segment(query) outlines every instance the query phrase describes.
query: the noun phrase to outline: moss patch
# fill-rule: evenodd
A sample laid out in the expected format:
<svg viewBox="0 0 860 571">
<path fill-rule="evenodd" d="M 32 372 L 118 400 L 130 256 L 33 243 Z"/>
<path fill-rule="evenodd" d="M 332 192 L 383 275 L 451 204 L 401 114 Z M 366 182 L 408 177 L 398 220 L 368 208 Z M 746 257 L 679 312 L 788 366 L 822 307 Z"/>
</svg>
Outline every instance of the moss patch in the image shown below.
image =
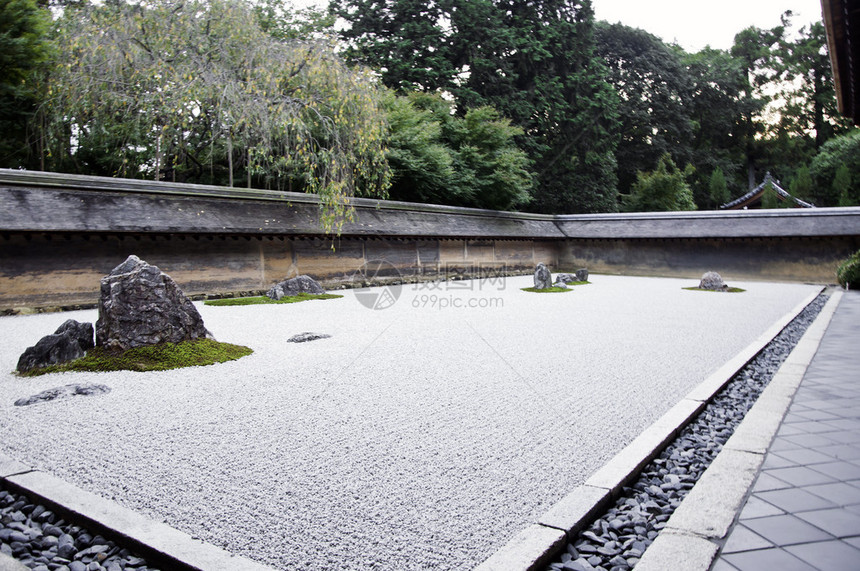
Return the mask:
<svg viewBox="0 0 860 571">
<path fill-rule="evenodd" d="M 70 362 L 29 371 L 20 376 L 36 376 L 49 373 L 70 371 L 87 372 L 105 372 L 126 370 L 131 371 L 157 371 L 196 366 L 204 366 L 238 359 L 253 353 L 252 349 L 242 346 L 219 342 L 208 338 L 177 343 L 164 343 L 151 346 L 135 348 L 124 351 L 112 351 L 99 347 L 89 350 L 84 357 Z"/>
<path fill-rule="evenodd" d="M 285 304 L 294 303 L 311 300 L 320 300 L 342 298 L 342 295 L 334 294 L 316 294 L 300 293 L 295 296 L 286 296 L 279 300 L 275 300 L 265 296 L 208 300 L 204 301 L 204 305 L 211 306 L 238 306 L 262 304 Z"/>
<path fill-rule="evenodd" d="M 731 287 L 725 290 L 713 290 L 696 287 L 686 287 L 682 289 L 693 291 L 698 291 L 718 293 L 736 293 L 745 292 L 746 290 L 739 288 L 735 287 Z"/>
<path fill-rule="evenodd" d="M 567 288 L 556 287 L 554 286 L 549 288 L 543 289 L 538 289 L 534 287 L 525 288 L 521 288 L 523 291 L 537 293 L 556 293 L 569 292 L 574 290 Z"/>
</svg>

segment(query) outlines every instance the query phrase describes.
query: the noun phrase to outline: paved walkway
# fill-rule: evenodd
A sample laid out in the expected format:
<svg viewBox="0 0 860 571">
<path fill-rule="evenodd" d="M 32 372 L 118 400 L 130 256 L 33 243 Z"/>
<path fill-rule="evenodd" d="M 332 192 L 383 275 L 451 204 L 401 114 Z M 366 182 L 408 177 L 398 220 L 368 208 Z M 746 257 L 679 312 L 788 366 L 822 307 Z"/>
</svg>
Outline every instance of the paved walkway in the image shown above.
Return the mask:
<svg viewBox="0 0 860 571">
<path fill-rule="evenodd" d="M 841 301 L 774 440 L 769 449 L 760 473 L 719 556 L 711 567 L 712 571 L 758 571 L 765 569 L 784 571 L 831 571 L 860 569 L 860 292 L 846 292 Z"/>
</svg>

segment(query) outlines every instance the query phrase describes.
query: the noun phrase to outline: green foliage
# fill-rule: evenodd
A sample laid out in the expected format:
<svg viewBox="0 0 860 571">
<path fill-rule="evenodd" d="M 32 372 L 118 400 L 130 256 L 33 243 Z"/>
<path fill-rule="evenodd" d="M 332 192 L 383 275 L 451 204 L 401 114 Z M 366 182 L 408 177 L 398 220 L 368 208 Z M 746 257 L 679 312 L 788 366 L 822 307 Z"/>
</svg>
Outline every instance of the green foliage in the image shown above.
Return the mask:
<svg viewBox="0 0 860 571">
<path fill-rule="evenodd" d="M 606 67 L 594 51 L 594 18 L 590 1 L 550 0 L 527 2 L 478 0 L 460 3 L 451 15 L 451 51 L 457 68 L 469 70 L 451 89 L 460 107 L 492 106 L 525 131 L 519 142 L 535 165 L 537 184 L 532 209 L 548 213 L 606 212 L 617 210 L 617 166 L 615 151 L 619 139 L 618 120 L 618 96 L 606 80 Z"/>
<path fill-rule="evenodd" d="M 632 188 L 631 194 L 624 197 L 624 210 L 630 212 L 669 211 L 692 210 L 696 209 L 691 189 L 686 180 L 692 173 L 692 167 L 687 167 L 684 172 L 679 169 L 672 160 L 670 155 L 666 154 L 660 158 L 656 170 L 649 172 L 638 172 L 636 182 Z"/>
<path fill-rule="evenodd" d="M 855 206 L 860 205 L 860 198 L 850 191 L 852 191 L 852 174 L 849 168 L 845 165 L 841 165 L 837 170 L 832 185 L 834 194 L 839 196 L 838 206 Z"/>
<path fill-rule="evenodd" d="M 301 292 L 294 296 L 285 296 L 279 300 L 275 300 L 266 296 L 256 296 L 240 298 L 229 298 L 208 300 L 204 301 L 204 305 L 211 306 L 240 306 L 264 304 L 288 304 L 311 300 L 322 300 L 342 298 L 342 295 L 334 294 L 312 294 Z"/>
<path fill-rule="evenodd" d="M 693 123 L 690 116 L 690 98 L 692 78 L 683 61 L 683 52 L 667 45 L 655 36 L 643 30 L 602 22 L 595 27 L 596 52 L 608 66 L 608 80 L 619 94 L 620 140 L 616 153 L 618 164 L 619 192 L 626 194 L 635 181 L 637 172 L 646 170 L 656 163 L 663 154 L 670 153 L 676 163 L 687 163 L 692 157 Z"/>
<path fill-rule="evenodd" d="M 49 161 L 53 169 L 104 175 L 233 184 L 236 173 L 246 178 L 246 184 L 317 193 L 321 199 L 321 223 L 326 230 L 334 231 L 353 214 L 348 199 L 357 194 L 385 196 L 389 174 L 384 155 L 385 124 L 378 90 L 369 74 L 347 67 L 326 41 L 277 40 L 260 27 L 259 17 L 246 2 L 221 0 L 155 0 L 138 6 L 117 2 L 66 9 L 56 25 L 61 65 L 51 74 L 45 106 L 46 137 L 51 143 Z"/>
<path fill-rule="evenodd" d="M 254 352 L 248 347 L 219 342 L 209 339 L 199 339 L 192 341 L 184 341 L 176 344 L 167 343 L 135 348 L 123 351 L 111 351 L 101 347 L 90 349 L 84 357 L 71 362 L 32 370 L 21 376 L 33 376 L 58 372 L 99 372 L 122 371 L 160 371 L 195 366 L 204 366 L 238 359 Z"/>
<path fill-rule="evenodd" d="M 834 206 L 839 205 L 841 188 L 838 190 L 833 187 L 839 169 L 844 166 L 851 173 L 860 173 L 860 129 L 856 129 L 848 133 L 834 138 L 823 145 L 818 153 L 811 162 L 810 171 L 815 184 L 811 198 L 816 206 Z M 853 176 L 846 190 L 847 200 L 855 200 L 860 199 L 860 177 Z"/>
<path fill-rule="evenodd" d="M 859 250 L 838 266 L 836 273 L 839 284 L 846 289 L 856 289 L 860 288 L 860 250 Z"/>
<path fill-rule="evenodd" d="M 258 0 L 252 5 L 261 29 L 274 39 L 282 41 L 291 40 L 304 40 L 309 38 L 322 39 L 328 39 L 333 32 L 335 21 L 334 15 L 323 9 L 313 6 L 298 9 L 282 0 Z"/>
<path fill-rule="evenodd" d="M 442 23 L 452 2 L 417 0 L 330 0 L 329 11 L 350 24 L 341 31 L 341 37 L 347 42 L 346 57 L 352 61 L 368 66 L 379 72 L 383 84 L 401 93 L 415 90 L 433 92 L 449 85 L 455 73 L 446 49 L 448 40 Z"/>
<path fill-rule="evenodd" d="M 540 289 L 534 287 L 520 288 L 524 291 L 534 293 L 558 293 L 574 291 L 572 289 L 553 286 L 548 288 Z"/>
<path fill-rule="evenodd" d="M 33 115 L 38 97 L 38 86 L 37 75 L 52 54 L 48 35 L 51 19 L 49 10 L 38 6 L 35 0 L 0 0 L 0 134 L 0 167 L 26 167 L 30 158 L 27 137 L 27 124 Z"/>
<path fill-rule="evenodd" d="M 513 126 L 522 130 L 515 140 L 535 169 L 535 193 L 530 207 L 541 212 L 596 212 L 617 210 L 615 147 L 619 138 L 617 126 L 617 95 L 605 79 L 604 63 L 593 53 L 593 14 L 590 1 L 552 0 L 525 2 L 490 0 L 460 0 L 421 2 L 414 0 L 332 0 L 330 9 L 348 23 L 340 35 L 347 41 L 349 57 L 377 69 L 384 83 L 400 91 L 446 92 L 453 95 L 458 117 L 473 113 L 472 124 L 488 106 L 500 114 L 498 119 L 482 120 L 485 128 L 496 122 L 494 137 L 505 131 L 501 117 L 509 118 Z M 486 171 L 474 183 L 462 177 L 477 202 L 488 205 L 522 204 L 529 185 L 524 179 L 526 164 L 517 153 L 501 152 L 496 148 L 459 149 L 458 168 Z M 413 152 L 414 157 L 430 160 L 431 166 L 444 166 L 444 157 Z M 517 197 L 501 189 L 524 183 Z M 497 164 L 481 169 L 476 161 L 488 159 Z M 436 195 L 425 188 L 414 192 Z M 440 151 L 427 144 L 423 151 Z M 488 192 L 487 200 L 476 196 Z"/>
<path fill-rule="evenodd" d="M 709 180 L 709 193 L 712 203 L 716 207 L 718 207 L 729 202 L 731 197 L 727 186 L 725 177 L 722 169 L 718 167 L 713 171 Z"/>
<path fill-rule="evenodd" d="M 746 79 L 741 63 L 725 51 L 707 48 L 695 54 L 684 55 L 683 61 L 689 77 L 691 96 L 687 105 L 687 112 L 692 122 L 692 139 L 687 143 L 691 148 L 691 162 L 695 168 L 692 185 L 695 190 L 695 201 L 700 208 L 713 206 L 709 193 L 710 173 L 719 168 L 725 174 L 730 196 L 740 195 L 748 188 L 746 174 L 743 169 L 746 159 L 746 147 L 738 143 L 742 138 L 745 116 L 753 109 L 754 103 L 744 90 Z"/>
<path fill-rule="evenodd" d="M 810 200 L 813 193 L 813 182 L 809 167 L 805 166 L 801 166 L 795 173 L 795 175 L 790 184 L 789 189 L 790 194 L 796 198 L 804 200 Z"/>
<path fill-rule="evenodd" d="M 772 209 L 779 208 L 781 201 L 773 185 L 770 182 L 764 187 L 761 199 L 761 209 Z"/>
<path fill-rule="evenodd" d="M 468 110 L 464 117 L 453 116 L 450 103 L 436 95 L 414 93 L 407 97 L 389 97 L 387 104 L 390 133 L 387 156 L 393 173 L 392 187 L 388 194 L 392 199 L 504 210 L 528 203 L 533 182 L 527 157 L 515 144 L 514 137 L 522 133 L 521 129 L 512 126 L 493 109 L 488 107 Z"/>
</svg>

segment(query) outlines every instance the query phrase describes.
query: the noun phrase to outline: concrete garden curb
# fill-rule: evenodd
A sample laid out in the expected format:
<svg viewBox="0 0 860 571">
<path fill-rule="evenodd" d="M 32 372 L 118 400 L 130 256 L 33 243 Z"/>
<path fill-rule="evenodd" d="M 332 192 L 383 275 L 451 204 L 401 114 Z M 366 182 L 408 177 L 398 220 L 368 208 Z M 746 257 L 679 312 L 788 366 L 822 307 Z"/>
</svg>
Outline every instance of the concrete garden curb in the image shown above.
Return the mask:
<svg viewBox="0 0 860 571">
<path fill-rule="evenodd" d="M 642 468 L 657 456 L 730 380 L 788 325 L 800 312 L 820 294 L 823 288 L 805 299 L 733 358 L 718 369 L 578 487 L 558 502 L 532 525 L 521 532 L 477 567 L 475 571 L 530 571 L 542 568 L 552 562 L 568 542 L 605 510 L 620 494 L 622 488 L 637 478 Z M 677 516 L 712 470 L 723 475 L 709 478 L 714 484 L 706 483 L 700 502 L 714 501 L 727 508 L 734 502 L 719 499 L 724 493 L 732 498 L 740 496 L 735 505 L 739 505 L 756 474 L 769 444 L 812 357 L 815 353 L 841 295 L 838 291 L 828 302 L 724 448 L 668 522 L 665 529 L 645 552 L 636 570 L 681 568 L 688 570 L 707 570 L 718 547 L 682 522 L 673 526 Z M 768 409 L 771 395 L 779 396 L 782 414 L 777 411 L 767 415 L 754 411 Z M 762 432 L 764 422 L 773 429 L 769 436 Z M 729 490 L 722 481 L 727 478 L 735 485 Z M 730 470 L 740 470 L 745 478 L 741 482 L 741 473 L 735 474 Z M 704 508 L 703 504 L 689 509 L 693 511 Z M 729 518 L 729 527 L 734 518 L 736 508 Z M 689 555 L 690 560 L 680 558 Z"/>
<path fill-rule="evenodd" d="M 135 551 L 152 564 L 173 570 L 192 571 L 273 571 L 272 568 L 242 557 L 233 555 L 224 550 L 196 539 L 163 523 L 154 521 L 116 503 L 81 489 L 47 473 L 39 471 L 0 453 L 0 480 L 8 489 L 26 495 L 79 525 L 104 534 Z M 22 567 L 16 560 L 8 558 L 0 558 L 0 571 L 16 571 Z"/>
</svg>

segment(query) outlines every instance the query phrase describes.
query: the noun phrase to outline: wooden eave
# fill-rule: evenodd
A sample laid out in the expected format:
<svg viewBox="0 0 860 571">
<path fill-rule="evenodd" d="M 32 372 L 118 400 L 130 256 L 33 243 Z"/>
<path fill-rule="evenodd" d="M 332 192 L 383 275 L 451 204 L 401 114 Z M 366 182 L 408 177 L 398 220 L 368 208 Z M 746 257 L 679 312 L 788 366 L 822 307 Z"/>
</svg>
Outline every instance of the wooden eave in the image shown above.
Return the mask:
<svg viewBox="0 0 860 571">
<path fill-rule="evenodd" d="M 860 87 L 858 87 L 858 65 L 860 65 L 860 0 L 821 0 L 822 9 L 839 110 L 843 114 L 852 119 L 856 125 L 860 125 Z"/>
</svg>

